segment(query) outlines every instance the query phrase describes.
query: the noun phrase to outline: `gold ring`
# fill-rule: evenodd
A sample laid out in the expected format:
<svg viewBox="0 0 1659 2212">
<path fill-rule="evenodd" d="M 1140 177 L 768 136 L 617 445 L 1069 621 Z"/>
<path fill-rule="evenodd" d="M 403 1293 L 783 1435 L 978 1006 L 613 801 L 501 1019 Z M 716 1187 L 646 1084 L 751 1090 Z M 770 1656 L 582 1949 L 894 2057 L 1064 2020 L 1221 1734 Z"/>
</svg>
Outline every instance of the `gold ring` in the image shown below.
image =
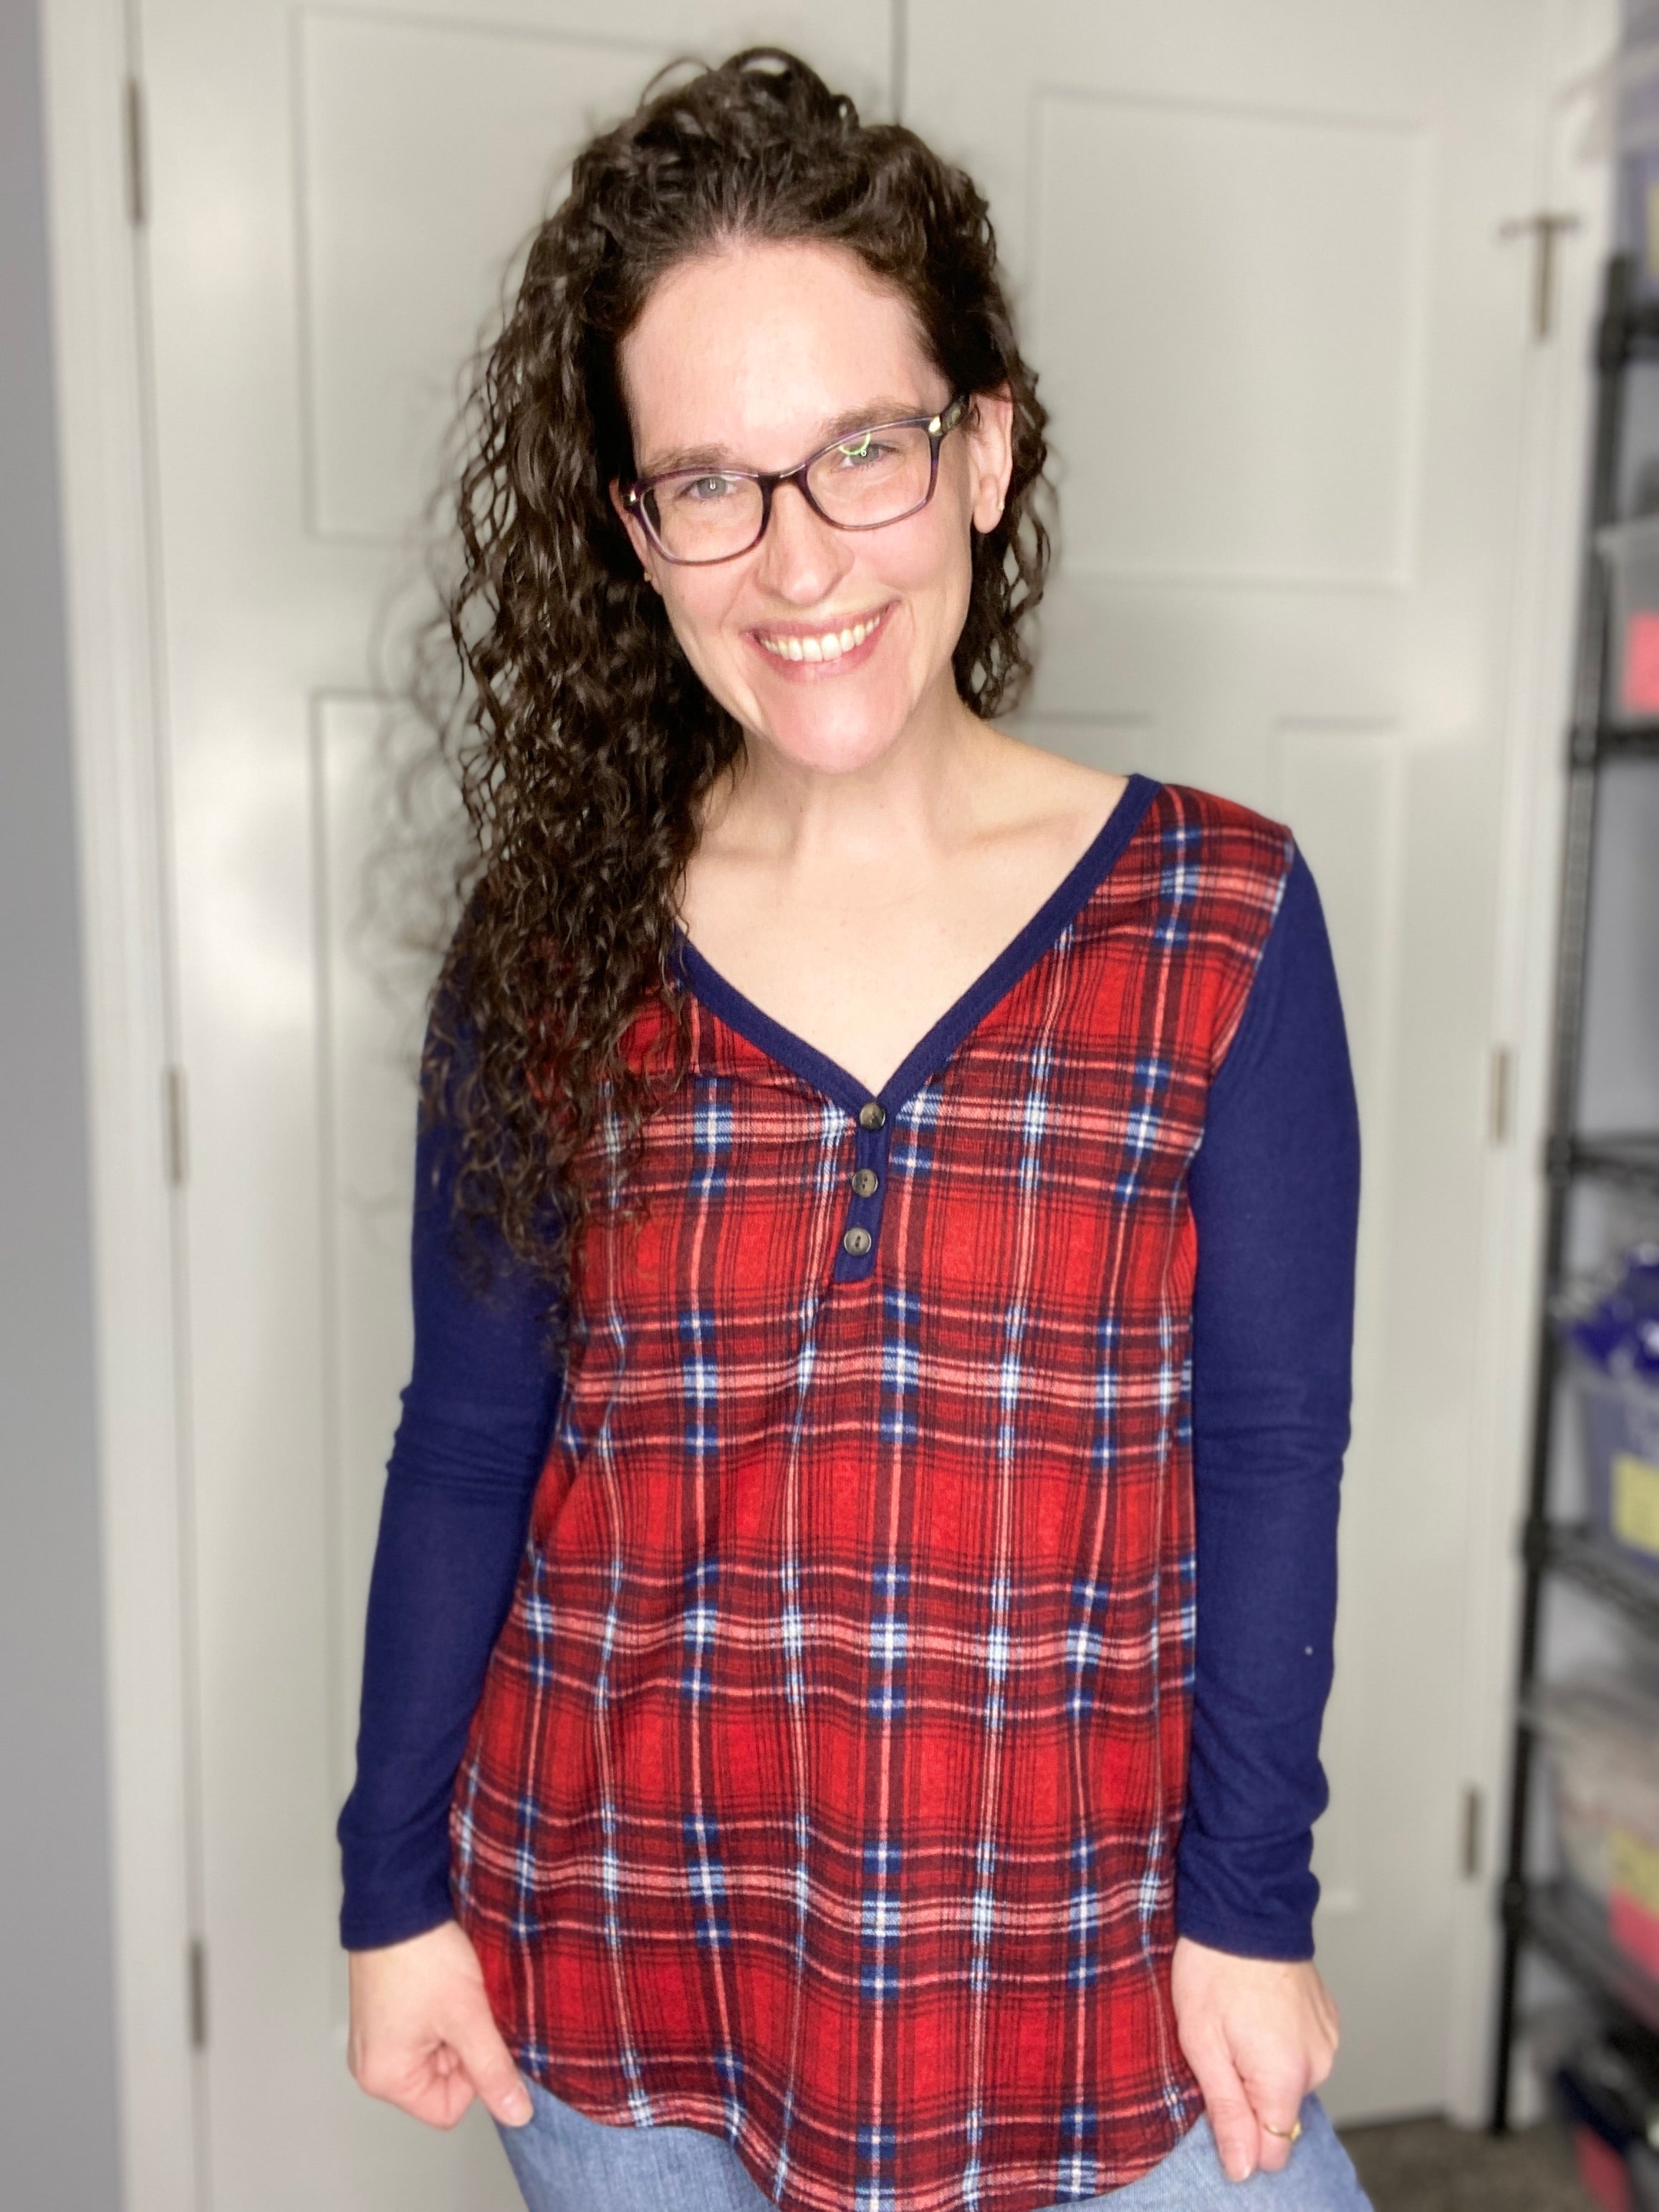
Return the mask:
<svg viewBox="0 0 1659 2212">
<path fill-rule="evenodd" d="M 1298 2118 L 1288 2130 L 1278 2129 L 1265 2122 L 1261 2123 L 1264 2131 L 1275 2137 L 1293 2143 L 1299 2140 L 1303 2133 L 1302 2124 Z"/>
</svg>

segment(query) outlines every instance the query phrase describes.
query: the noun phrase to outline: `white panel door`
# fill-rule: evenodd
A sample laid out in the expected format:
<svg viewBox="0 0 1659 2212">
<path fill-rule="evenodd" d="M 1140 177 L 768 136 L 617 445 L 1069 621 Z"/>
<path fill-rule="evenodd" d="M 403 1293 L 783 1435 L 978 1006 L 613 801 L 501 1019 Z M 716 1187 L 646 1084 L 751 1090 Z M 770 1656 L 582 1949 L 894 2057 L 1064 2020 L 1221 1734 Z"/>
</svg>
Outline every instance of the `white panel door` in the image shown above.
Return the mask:
<svg viewBox="0 0 1659 2212">
<path fill-rule="evenodd" d="M 1323 889 L 1351 1028 L 1365 1140 L 1355 1429 L 1344 1514 L 1338 1683 L 1325 1740 L 1334 1803 L 1317 1837 L 1320 1960 L 1343 2008 L 1346 2036 L 1330 2101 L 1351 2118 L 1443 2104 L 1462 1798 L 1458 1737 L 1474 1476 L 1487 1073 L 1522 458 L 1531 267 L 1498 236 L 1504 220 L 1533 210 L 1547 167 L 1548 0 L 914 0 L 907 116 L 988 187 L 1052 420 L 1060 486 L 1060 557 L 1028 730 L 1082 758 L 1223 791 L 1291 823 Z"/>
<path fill-rule="evenodd" d="M 349 1781 L 363 1606 L 384 1464 L 408 1357 L 406 1231 L 416 978 L 388 1001 L 358 928 L 364 863 L 383 790 L 369 642 L 423 498 L 460 368 L 513 254 L 588 131 L 629 108 L 654 69 L 687 50 L 716 58 L 747 43 L 788 42 L 880 113 L 892 36 L 887 0 L 747 6 L 719 0 L 356 0 L 349 9 L 246 0 L 140 0 L 152 177 L 148 240 L 179 1040 L 191 1098 L 186 1253 L 199 1845 L 195 1907 L 206 1940 L 208 2037 L 201 2063 L 201 2203 L 216 2212 L 484 2212 L 518 2203 L 491 2127 L 476 2112 L 447 2138 L 362 2097 L 348 2080 L 333 1818 Z"/>
</svg>

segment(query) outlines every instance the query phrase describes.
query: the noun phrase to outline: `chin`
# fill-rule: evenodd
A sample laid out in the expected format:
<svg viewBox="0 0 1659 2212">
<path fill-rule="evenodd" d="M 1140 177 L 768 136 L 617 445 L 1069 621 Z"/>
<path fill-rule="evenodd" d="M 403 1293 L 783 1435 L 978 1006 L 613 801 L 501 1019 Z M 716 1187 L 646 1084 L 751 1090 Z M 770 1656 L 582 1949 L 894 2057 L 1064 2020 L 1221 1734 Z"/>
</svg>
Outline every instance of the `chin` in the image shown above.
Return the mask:
<svg viewBox="0 0 1659 2212">
<path fill-rule="evenodd" d="M 765 701 L 764 735 L 781 756 L 800 768 L 828 774 L 847 774 L 867 767 L 888 750 L 901 735 L 908 715 L 896 704 L 867 699 L 839 701 L 794 697 L 781 702 Z"/>
</svg>

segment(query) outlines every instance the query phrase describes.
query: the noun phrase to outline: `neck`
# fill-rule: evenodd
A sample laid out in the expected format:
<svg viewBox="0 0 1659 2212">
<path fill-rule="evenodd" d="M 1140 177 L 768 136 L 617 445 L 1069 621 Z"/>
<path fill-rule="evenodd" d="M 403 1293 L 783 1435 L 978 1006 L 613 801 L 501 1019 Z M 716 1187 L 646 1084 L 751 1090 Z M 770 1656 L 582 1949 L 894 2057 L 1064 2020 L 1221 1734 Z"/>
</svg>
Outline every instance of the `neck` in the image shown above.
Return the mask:
<svg viewBox="0 0 1659 2212">
<path fill-rule="evenodd" d="M 928 851 L 947 852 L 972 833 L 978 811 L 975 803 L 997 738 L 957 696 L 947 667 L 944 684 L 920 704 L 897 738 L 874 757 L 851 768 L 821 769 L 791 757 L 763 735 L 745 733 L 745 755 L 732 778 L 711 795 L 701 835 L 791 869 L 852 865 L 863 869 L 902 857 L 912 864 Z"/>
</svg>

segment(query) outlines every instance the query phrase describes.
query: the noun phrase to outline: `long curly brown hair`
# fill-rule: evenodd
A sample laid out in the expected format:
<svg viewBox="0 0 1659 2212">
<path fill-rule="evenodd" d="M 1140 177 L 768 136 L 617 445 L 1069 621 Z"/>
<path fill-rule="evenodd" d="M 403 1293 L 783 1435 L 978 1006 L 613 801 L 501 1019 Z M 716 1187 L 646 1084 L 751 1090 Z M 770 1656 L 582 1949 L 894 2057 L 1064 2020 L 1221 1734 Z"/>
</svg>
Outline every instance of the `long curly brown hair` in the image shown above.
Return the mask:
<svg viewBox="0 0 1659 2212">
<path fill-rule="evenodd" d="M 693 673 L 617 520 L 607 487 L 635 473 L 617 355 L 656 282 L 674 265 L 738 240 L 823 241 L 848 249 L 910 303 L 928 353 L 953 392 L 1012 392 L 1012 474 L 1001 521 L 973 541 L 970 603 L 953 661 L 959 695 L 982 718 L 1012 702 L 1030 670 L 1021 625 L 1042 596 L 1049 540 L 1036 504 L 1046 461 L 1045 414 L 1016 343 L 986 202 L 969 178 L 902 126 L 862 124 L 854 106 L 793 55 L 760 48 L 648 90 L 641 107 L 577 155 L 568 196 L 533 235 L 518 294 L 481 366 L 462 422 L 457 561 L 441 617 L 453 681 L 438 732 L 471 825 L 455 886 L 461 910 L 435 988 L 422 1068 L 422 1098 L 459 1127 L 458 1209 L 558 1285 L 600 1191 L 618 1189 L 643 1121 L 684 1067 L 685 1017 L 672 957 L 678 895 L 705 793 L 742 755 L 742 731 Z M 631 1021 L 654 1000 L 668 1015 L 672 1050 L 647 1069 L 620 1049 Z M 602 1121 L 614 1141 L 589 1144 Z"/>
</svg>

